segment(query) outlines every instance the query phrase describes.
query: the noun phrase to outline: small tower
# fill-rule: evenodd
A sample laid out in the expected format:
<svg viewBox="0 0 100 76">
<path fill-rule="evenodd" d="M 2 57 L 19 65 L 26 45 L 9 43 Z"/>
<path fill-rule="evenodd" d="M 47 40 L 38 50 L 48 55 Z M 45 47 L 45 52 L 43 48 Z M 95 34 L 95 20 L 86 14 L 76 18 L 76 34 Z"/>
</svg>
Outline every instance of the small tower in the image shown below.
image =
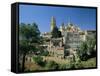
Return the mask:
<svg viewBox="0 0 100 76">
<path fill-rule="evenodd" d="M 70 18 L 68 18 L 68 26 L 70 26 L 71 22 L 70 23 Z"/>
<path fill-rule="evenodd" d="M 51 30 L 52 32 L 55 26 L 56 28 L 56 20 L 52 15 L 51 22 Z"/>
<path fill-rule="evenodd" d="M 61 31 L 62 37 L 64 35 L 65 29 L 64 23 L 63 22 L 59 29 Z"/>
<path fill-rule="evenodd" d="M 59 30 L 62 32 L 65 30 L 65 27 L 63 22 L 62 25 L 61 25 Z"/>
</svg>

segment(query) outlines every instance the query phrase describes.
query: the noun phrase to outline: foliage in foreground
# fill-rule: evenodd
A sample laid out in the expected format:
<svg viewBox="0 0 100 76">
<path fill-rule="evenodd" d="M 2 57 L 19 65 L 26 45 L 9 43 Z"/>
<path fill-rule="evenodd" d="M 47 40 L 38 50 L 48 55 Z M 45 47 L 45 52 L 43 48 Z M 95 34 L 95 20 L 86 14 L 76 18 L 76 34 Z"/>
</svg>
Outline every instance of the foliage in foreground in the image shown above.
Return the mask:
<svg viewBox="0 0 100 76">
<path fill-rule="evenodd" d="M 35 60 L 38 65 L 42 67 L 42 69 L 47 70 L 61 70 L 72 69 L 70 70 L 75 69 L 80 69 L 89 68 L 96 67 L 96 58 L 91 58 L 86 61 L 76 61 L 78 62 L 73 61 L 69 62 L 66 64 L 61 64 L 57 63 L 54 61 L 43 61 L 43 58 L 39 57 L 38 56 Z"/>
<path fill-rule="evenodd" d="M 19 27 L 19 54 L 23 56 L 22 61 L 21 65 L 22 63 L 22 73 L 25 69 L 25 65 L 24 67 L 25 61 L 25 56 L 31 51 L 33 51 L 35 54 L 38 50 L 38 47 L 35 46 L 41 43 L 41 41 L 40 32 L 38 28 L 38 25 L 35 23 L 31 24 L 27 24 L 21 23 Z M 33 45 L 33 43 L 34 43 L 34 44 Z"/>
<path fill-rule="evenodd" d="M 80 48 L 77 49 L 77 53 L 81 60 L 84 61 L 88 60 L 89 58 L 96 57 L 96 39 L 94 38 L 88 38 L 87 41 L 86 41 L 81 44 Z"/>
</svg>

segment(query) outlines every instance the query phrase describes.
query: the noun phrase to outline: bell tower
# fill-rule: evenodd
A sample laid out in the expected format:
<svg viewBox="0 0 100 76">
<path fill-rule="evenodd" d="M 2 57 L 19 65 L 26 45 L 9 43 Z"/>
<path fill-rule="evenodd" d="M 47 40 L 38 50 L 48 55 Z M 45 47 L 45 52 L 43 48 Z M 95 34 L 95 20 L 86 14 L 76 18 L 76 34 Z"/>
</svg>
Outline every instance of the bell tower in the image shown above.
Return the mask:
<svg viewBox="0 0 100 76">
<path fill-rule="evenodd" d="M 51 21 L 51 30 L 52 32 L 55 26 L 56 28 L 56 18 L 55 20 L 54 16 L 52 16 Z"/>
</svg>

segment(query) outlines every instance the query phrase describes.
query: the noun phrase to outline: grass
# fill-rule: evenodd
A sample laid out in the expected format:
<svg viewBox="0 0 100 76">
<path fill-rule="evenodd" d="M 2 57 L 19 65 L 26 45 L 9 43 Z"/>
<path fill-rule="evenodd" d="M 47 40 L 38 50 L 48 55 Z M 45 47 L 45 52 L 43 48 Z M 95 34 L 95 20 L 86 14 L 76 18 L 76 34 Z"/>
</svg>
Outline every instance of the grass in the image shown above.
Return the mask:
<svg viewBox="0 0 100 76">
<path fill-rule="evenodd" d="M 58 57 L 56 57 L 47 56 L 42 58 L 45 60 L 50 61 L 54 61 L 59 64 L 66 64 L 70 62 L 66 59 L 62 59 Z"/>
<path fill-rule="evenodd" d="M 84 68 L 87 68 L 96 67 L 96 58 L 90 58 L 92 59 L 88 59 L 87 61 L 82 61 L 81 63 Z"/>
<path fill-rule="evenodd" d="M 49 68 L 47 69 L 47 67 L 46 66 L 42 67 L 38 64 L 34 62 L 34 60 L 33 58 L 33 62 L 27 62 L 25 63 L 25 67 L 26 69 L 24 70 L 29 71 L 34 71 L 43 70 L 49 70 Z M 47 61 L 53 61 L 60 65 L 59 69 L 61 66 L 61 69 L 65 69 L 65 67 L 67 67 L 71 68 L 70 67 L 66 65 L 70 65 L 70 64 L 67 59 L 62 59 L 55 57 L 45 57 L 42 59 L 45 59 Z M 81 61 L 79 66 L 83 68 L 91 68 L 96 67 L 96 58 L 95 57 L 90 59 L 89 59 L 86 61 Z M 78 66 L 77 68 L 79 68 Z M 66 69 L 67 69 L 68 68 L 66 68 Z"/>
<path fill-rule="evenodd" d="M 43 68 L 35 63 L 31 62 L 25 62 L 25 71 L 36 71 L 37 69 L 37 71 L 42 69 Z"/>
</svg>

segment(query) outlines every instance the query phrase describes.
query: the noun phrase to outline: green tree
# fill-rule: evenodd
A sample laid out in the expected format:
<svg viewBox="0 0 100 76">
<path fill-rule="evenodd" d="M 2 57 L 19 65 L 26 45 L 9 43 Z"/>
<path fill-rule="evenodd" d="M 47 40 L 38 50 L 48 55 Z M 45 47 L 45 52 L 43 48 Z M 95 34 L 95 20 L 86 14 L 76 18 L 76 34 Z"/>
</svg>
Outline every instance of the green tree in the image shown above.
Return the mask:
<svg viewBox="0 0 100 76">
<path fill-rule="evenodd" d="M 95 36 L 92 38 L 88 38 L 87 44 L 88 46 L 88 54 L 91 58 L 92 57 L 96 56 L 96 50 L 94 49 L 96 46 L 96 41 Z"/>
<path fill-rule="evenodd" d="M 96 45 L 96 39 L 94 38 L 89 37 L 88 36 L 87 41 L 83 42 L 80 47 L 80 48 L 77 49 L 77 52 L 81 60 L 87 60 L 89 58 L 97 56 L 96 55 L 96 50 L 94 50 L 94 49 Z"/>
<path fill-rule="evenodd" d="M 24 68 L 25 61 L 25 57 L 28 52 L 29 54 L 29 51 L 37 52 L 38 50 L 37 44 L 38 45 L 40 42 L 41 44 L 40 36 L 40 32 L 38 28 L 38 25 L 35 23 L 34 22 L 31 26 L 31 24 L 27 24 L 21 23 L 19 27 L 19 52 L 22 56 L 23 54 L 22 63 L 22 71 L 24 71 L 25 67 Z"/>
<path fill-rule="evenodd" d="M 52 34 L 52 38 L 57 38 L 62 36 L 60 31 L 58 30 L 57 26 L 55 27 L 54 28 L 51 33 Z"/>
<path fill-rule="evenodd" d="M 88 52 L 88 46 L 86 42 L 83 42 L 80 47 L 81 48 L 77 49 L 77 53 L 79 56 L 81 60 L 87 60 L 88 58 L 87 50 Z"/>
<path fill-rule="evenodd" d="M 95 57 L 96 55 L 96 33 L 92 33 L 91 35 L 87 36 L 87 42 L 86 42 L 88 47 L 87 51 L 88 57 L 89 58 Z"/>
</svg>

